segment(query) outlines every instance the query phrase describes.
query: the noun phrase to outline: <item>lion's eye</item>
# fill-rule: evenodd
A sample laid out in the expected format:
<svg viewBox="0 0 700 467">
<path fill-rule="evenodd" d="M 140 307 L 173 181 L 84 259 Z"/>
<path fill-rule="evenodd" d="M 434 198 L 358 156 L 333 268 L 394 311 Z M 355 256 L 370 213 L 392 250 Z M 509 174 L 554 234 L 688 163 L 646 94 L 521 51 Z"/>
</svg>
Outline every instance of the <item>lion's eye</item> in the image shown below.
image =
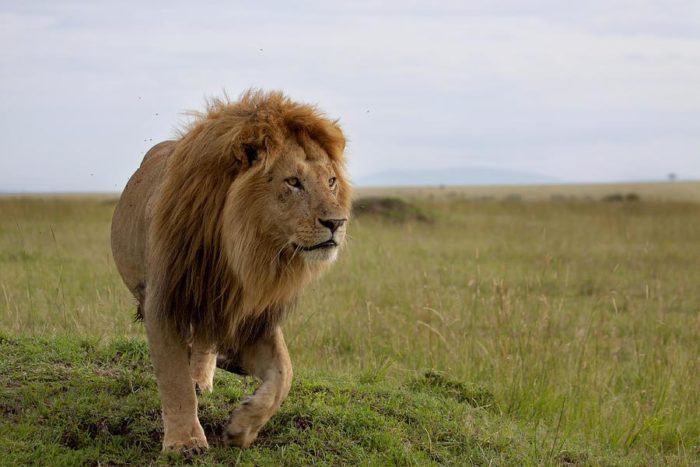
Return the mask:
<svg viewBox="0 0 700 467">
<path fill-rule="evenodd" d="M 290 177 L 284 180 L 290 186 L 296 188 L 301 188 L 302 186 L 300 180 L 296 177 Z"/>
<path fill-rule="evenodd" d="M 331 177 L 328 182 L 329 184 L 329 186 L 332 190 L 336 185 L 336 181 L 337 183 L 336 177 Z"/>
</svg>

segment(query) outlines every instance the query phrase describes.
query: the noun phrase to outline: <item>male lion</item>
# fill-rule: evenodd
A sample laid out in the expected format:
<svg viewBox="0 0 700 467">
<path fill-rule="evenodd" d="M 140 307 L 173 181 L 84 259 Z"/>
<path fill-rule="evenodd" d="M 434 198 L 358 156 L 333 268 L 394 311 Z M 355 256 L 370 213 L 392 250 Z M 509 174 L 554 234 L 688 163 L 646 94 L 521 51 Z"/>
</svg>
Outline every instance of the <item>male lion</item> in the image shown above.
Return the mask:
<svg viewBox="0 0 700 467">
<path fill-rule="evenodd" d="M 121 276 L 138 302 L 137 315 L 144 320 L 161 401 L 164 426 L 163 451 L 200 452 L 209 447 L 197 415 L 196 385 L 200 391 L 211 391 L 217 357 L 239 373 L 252 375 L 263 381 L 257 391 L 234 410 L 225 433 L 226 442 L 242 447 L 249 446 L 289 393 L 292 377 L 291 363 L 279 322 L 308 282 L 335 258 L 344 241 L 350 203 L 350 187 L 344 175 L 344 137 L 338 125 L 312 106 L 296 103 L 278 92 L 247 91 L 237 103 L 215 99 L 178 140 L 158 143 L 145 156 L 141 165 L 129 181 L 114 212 L 112 227 L 112 251 Z"/>
</svg>

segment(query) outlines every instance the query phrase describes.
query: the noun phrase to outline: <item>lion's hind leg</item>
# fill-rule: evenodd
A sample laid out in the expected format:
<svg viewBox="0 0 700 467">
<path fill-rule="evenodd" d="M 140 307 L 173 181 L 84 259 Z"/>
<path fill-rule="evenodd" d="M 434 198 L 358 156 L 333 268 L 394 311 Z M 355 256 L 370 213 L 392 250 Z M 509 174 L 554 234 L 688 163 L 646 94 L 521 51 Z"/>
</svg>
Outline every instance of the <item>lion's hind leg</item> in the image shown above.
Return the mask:
<svg viewBox="0 0 700 467">
<path fill-rule="evenodd" d="M 240 366 L 243 371 L 262 380 L 262 384 L 258 388 L 255 393 L 244 400 L 241 405 L 232 413 L 230 421 L 224 435 L 225 442 L 240 447 L 248 447 L 256 438 L 260 429 L 278 409 L 288 394 L 292 379 L 292 366 L 281 329 L 277 327 L 271 336 L 259 339 L 256 343 L 242 351 L 240 355 Z"/>
<path fill-rule="evenodd" d="M 213 381 L 217 358 L 217 355 L 211 347 L 202 346 L 195 343 L 192 344 L 190 359 L 190 374 L 193 382 L 198 390 L 203 393 L 213 392 Z"/>
</svg>

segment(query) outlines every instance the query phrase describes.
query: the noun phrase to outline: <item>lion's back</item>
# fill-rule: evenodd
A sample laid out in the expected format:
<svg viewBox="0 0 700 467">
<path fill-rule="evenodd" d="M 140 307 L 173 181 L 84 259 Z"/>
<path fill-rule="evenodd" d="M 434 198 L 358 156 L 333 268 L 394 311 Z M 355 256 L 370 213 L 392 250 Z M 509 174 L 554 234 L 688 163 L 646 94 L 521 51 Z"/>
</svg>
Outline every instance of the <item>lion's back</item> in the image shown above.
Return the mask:
<svg viewBox="0 0 700 467">
<path fill-rule="evenodd" d="M 137 299 L 141 300 L 142 290 L 146 277 L 146 259 L 149 222 L 149 208 L 161 182 L 166 162 L 176 143 L 175 141 L 164 141 L 154 146 L 146 153 L 140 166 L 130 178 L 115 208 L 112 220 L 111 233 L 111 243 L 113 256 L 119 272 L 125 283 Z"/>
</svg>

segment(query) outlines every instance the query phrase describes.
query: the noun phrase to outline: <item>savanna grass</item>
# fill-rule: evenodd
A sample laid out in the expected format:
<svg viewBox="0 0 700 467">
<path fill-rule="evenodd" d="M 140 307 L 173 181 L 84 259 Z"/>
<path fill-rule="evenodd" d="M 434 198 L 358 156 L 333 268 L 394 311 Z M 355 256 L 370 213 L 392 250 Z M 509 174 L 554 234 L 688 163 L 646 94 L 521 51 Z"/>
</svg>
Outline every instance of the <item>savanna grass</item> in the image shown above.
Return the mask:
<svg viewBox="0 0 700 467">
<path fill-rule="evenodd" d="M 570 201 L 548 202 L 425 200 L 418 203 L 422 211 L 430 214 L 432 222 L 386 220 L 372 216 L 356 218 L 351 225 L 349 245 L 335 266 L 311 288 L 284 326 L 295 367 L 348 380 L 371 382 L 411 381 L 428 371 L 447 376 L 458 386 L 435 384 L 435 391 L 469 391 L 476 388 L 488 395 L 481 409 L 517 423 L 517 430 L 525 430 L 533 460 L 555 456 L 568 446 L 582 446 L 594 456 L 611 456 L 625 463 L 696 463 L 700 452 L 700 203 L 632 201 L 628 202 Z M 49 336 L 143 337 L 141 326 L 133 322 L 134 304 L 118 276 L 109 252 L 109 221 L 114 204 L 104 199 L 1 199 L 0 204 L 0 328 L 6 335 Z"/>
</svg>

